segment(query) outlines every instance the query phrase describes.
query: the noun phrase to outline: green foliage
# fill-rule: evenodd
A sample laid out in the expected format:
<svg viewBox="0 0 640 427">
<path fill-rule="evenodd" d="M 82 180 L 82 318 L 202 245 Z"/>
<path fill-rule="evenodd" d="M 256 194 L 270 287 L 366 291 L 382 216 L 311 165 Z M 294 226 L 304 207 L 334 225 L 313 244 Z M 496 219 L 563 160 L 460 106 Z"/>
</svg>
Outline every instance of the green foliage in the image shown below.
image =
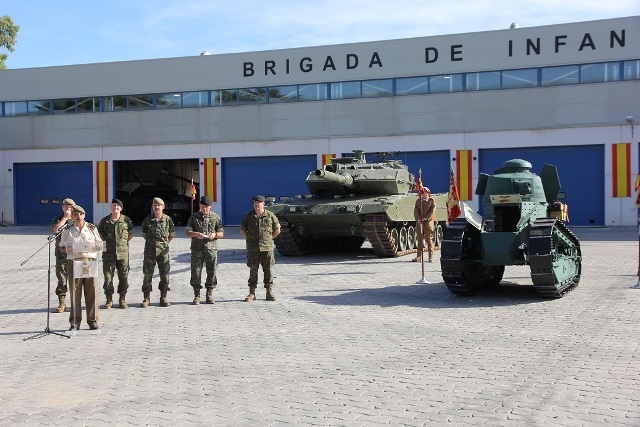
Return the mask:
<svg viewBox="0 0 640 427">
<path fill-rule="evenodd" d="M 17 34 L 20 28 L 19 26 L 15 25 L 10 17 L 5 15 L 0 17 L 0 69 L 6 69 L 5 61 L 8 56 L 7 52 L 13 52 L 16 41 Z"/>
</svg>

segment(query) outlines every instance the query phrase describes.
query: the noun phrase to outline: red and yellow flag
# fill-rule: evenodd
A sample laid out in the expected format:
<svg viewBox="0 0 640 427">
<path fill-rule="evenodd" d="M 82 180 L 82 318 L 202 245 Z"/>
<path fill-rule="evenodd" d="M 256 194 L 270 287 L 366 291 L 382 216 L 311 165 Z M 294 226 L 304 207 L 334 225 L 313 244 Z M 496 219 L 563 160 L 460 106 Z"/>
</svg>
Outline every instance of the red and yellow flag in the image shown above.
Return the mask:
<svg viewBox="0 0 640 427">
<path fill-rule="evenodd" d="M 422 196 L 426 191 L 424 186 L 423 185 L 421 175 L 422 177 L 422 172 L 420 167 L 419 171 L 418 176 L 416 180 L 415 188 L 419 195 Z"/>
<path fill-rule="evenodd" d="M 192 177 L 191 184 L 191 199 L 194 200 L 196 199 L 196 192 L 197 194 L 196 188 L 193 181 L 193 179 Z"/>
<path fill-rule="evenodd" d="M 204 186 L 201 186 L 201 192 L 204 187 L 204 194 L 201 195 L 207 195 L 213 202 L 217 201 L 216 193 L 217 194 L 216 171 L 216 158 L 204 158 Z"/>
<path fill-rule="evenodd" d="M 473 195 L 472 186 L 472 150 L 456 150 L 456 159 L 457 179 L 459 191 L 459 200 L 463 200 L 467 201 L 472 200 Z"/>
<path fill-rule="evenodd" d="M 332 163 L 332 159 L 336 157 L 336 155 L 334 154 L 323 154 L 322 157 L 322 166 L 324 166 Z"/>
<path fill-rule="evenodd" d="M 448 222 L 451 222 L 461 215 L 460 199 L 458 190 L 456 184 L 453 168 L 451 166 L 450 173 L 450 184 L 447 201 L 447 206 Z"/>
<path fill-rule="evenodd" d="M 108 161 L 96 161 L 96 194 L 97 192 L 96 201 L 98 203 L 109 203 L 108 184 L 109 186 L 108 173 Z"/>
<path fill-rule="evenodd" d="M 618 197 L 622 198 L 631 196 L 630 183 L 630 143 L 612 144 L 612 165 L 613 197 Z"/>
</svg>

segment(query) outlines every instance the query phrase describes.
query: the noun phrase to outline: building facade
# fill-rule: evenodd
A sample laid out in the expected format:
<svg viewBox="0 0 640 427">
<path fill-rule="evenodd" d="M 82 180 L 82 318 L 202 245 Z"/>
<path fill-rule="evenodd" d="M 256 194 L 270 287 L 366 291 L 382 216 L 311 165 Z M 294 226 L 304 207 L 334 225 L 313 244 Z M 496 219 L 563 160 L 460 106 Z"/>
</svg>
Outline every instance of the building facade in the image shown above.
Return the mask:
<svg viewBox="0 0 640 427">
<path fill-rule="evenodd" d="M 389 152 L 406 163 L 435 192 L 447 192 L 450 167 L 455 169 L 462 200 L 478 211 L 481 200 L 473 193 L 480 173 L 491 173 L 509 159 L 522 158 L 530 161 L 536 174 L 545 162 L 558 166 L 562 190 L 566 195 L 571 225 L 613 226 L 637 224 L 634 183 L 639 166 L 638 138 L 633 127 L 640 118 L 640 16 L 614 19 L 441 36 L 231 54 L 9 70 L 0 71 L 0 208 L 4 224 L 46 224 L 60 211 L 59 202 L 69 196 L 87 209 L 87 219 L 95 221 L 107 214 L 113 196 L 126 200 L 124 212 L 138 218 L 149 212 L 149 200 L 162 195 L 179 223 L 190 201 L 191 183 L 214 200 L 213 209 L 221 214 L 226 225 L 236 225 L 251 206 L 251 194 L 281 196 L 308 193 L 303 180 L 331 156 L 344 156 L 359 148 L 368 153 Z"/>
</svg>

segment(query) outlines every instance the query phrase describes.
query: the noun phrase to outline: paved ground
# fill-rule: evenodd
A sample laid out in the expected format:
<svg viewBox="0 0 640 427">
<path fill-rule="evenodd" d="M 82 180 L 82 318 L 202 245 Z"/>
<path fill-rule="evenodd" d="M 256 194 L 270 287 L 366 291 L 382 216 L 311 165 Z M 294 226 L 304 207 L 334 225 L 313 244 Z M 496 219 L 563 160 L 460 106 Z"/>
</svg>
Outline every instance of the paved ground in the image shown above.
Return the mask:
<svg viewBox="0 0 640 427">
<path fill-rule="evenodd" d="M 85 330 L 70 339 L 51 334 L 28 340 L 46 328 L 48 250 L 45 227 L 1 227 L 0 306 L 0 425 L 248 425 L 420 425 L 559 426 L 640 425 L 640 291 L 629 287 L 637 283 L 638 229 L 573 228 L 582 241 L 583 273 L 579 288 L 560 300 L 540 300 L 533 291 L 527 267 L 508 267 L 502 286 L 470 298 L 450 295 L 440 276 L 439 263 L 425 264 L 428 285 L 414 284 L 421 276 L 420 266 L 408 258 L 376 259 L 367 243 L 358 255 L 321 255 L 304 258 L 279 258 L 276 268 L 277 302 L 259 301 L 244 303 L 248 270 L 238 228 L 228 228 L 220 246 L 219 284 L 214 305 L 190 306 L 188 239 L 181 236 L 172 242 L 171 308 L 158 307 L 159 292 L 154 289 L 152 307 L 141 309 L 141 258 L 143 242 L 139 235 L 132 242 L 130 309 L 100 310 L 100 335 Z M 68 314 L 50 314 L 51 329 L 60 333 L 68 329 Z M 51 306 L 56 307 L 53 271 Z"/>
</svg>

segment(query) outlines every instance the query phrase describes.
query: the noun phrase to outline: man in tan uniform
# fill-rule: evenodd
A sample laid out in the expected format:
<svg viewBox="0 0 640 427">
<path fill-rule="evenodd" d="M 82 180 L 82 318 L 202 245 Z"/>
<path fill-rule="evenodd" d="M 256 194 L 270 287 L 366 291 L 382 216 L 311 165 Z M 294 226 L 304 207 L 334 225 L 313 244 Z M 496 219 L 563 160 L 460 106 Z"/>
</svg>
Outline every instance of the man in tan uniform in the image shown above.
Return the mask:
<svg viewBox="0 0 640 427">
<path fill-rule="evenodd" d="M 418 250 L 417 257 L 412 261 L 417 262 L 421 262 L 424 246 L 424 241 L 426 238 L 428 257 L 428 262 L 433 262 L 434 244 L 433 240 L 435 227 L 435 219 L 436 205 L 435 201 L 431 196 L 430 188 L 423 187 L 424 191 L 419 196 L 415 203 L 414 210 L 414 216 L 416 223 L 416 229 L 418 244 Z"/>
</svg>

